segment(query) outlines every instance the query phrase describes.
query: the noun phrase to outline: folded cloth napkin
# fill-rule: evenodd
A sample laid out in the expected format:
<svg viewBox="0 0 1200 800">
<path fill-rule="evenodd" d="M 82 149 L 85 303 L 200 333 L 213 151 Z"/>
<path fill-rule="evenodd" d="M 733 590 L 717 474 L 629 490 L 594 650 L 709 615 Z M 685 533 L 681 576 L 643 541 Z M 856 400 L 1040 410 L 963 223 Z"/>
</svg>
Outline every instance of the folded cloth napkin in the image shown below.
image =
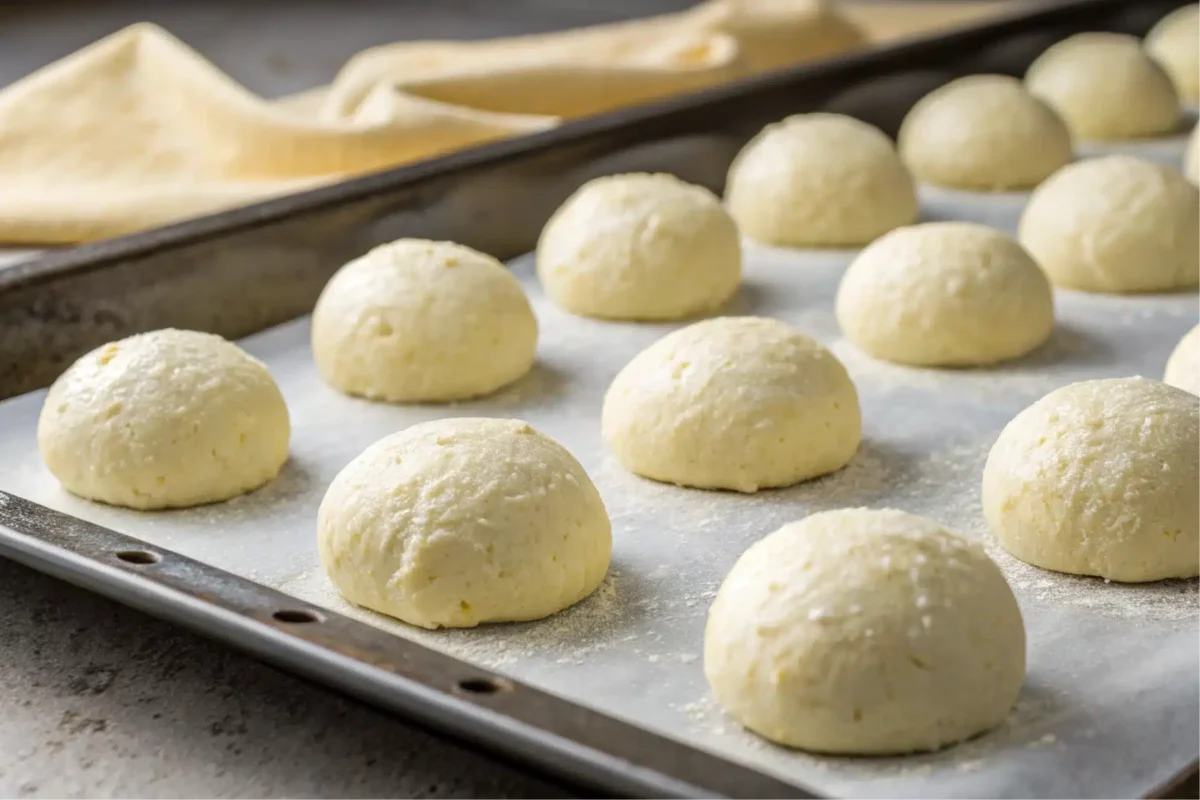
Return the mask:
<svg viewBox="0 0 1200 800">
<path fill-rule="evenodd" d="M 478 42 L 403 43 L 366 50 L 348 61 L 331 86 L 272 102 L 254 95 L 165 31 L 148 23 L 131 26 L 0 90 L 0 243 L 61 244 L 110 237 L 280 195 L 345 177 L 418 160 L 475 144 L 552 127 L 567 118 L 593 114 L 860 47 L 869 41 L 860 26 L 822 0 L 709 0 L 685 12 L 558 33 Z"/>
</svg>

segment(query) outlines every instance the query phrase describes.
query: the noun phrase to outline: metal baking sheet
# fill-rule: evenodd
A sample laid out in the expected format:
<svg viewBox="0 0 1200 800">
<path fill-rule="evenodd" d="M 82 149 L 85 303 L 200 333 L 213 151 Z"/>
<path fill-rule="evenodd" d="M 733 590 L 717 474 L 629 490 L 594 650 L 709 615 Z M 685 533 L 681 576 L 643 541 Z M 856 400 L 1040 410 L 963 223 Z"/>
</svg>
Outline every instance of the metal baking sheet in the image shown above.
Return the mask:
<svg viewBox="0 0 1200 800">
<path fill-rule="evenodd" d="M 1119 297 L 1056 291 L 1057 328 L 1049 343 L 1024 359 L 989 370 L 914 370 L 874 361 L 841 338 L 832 311 L 837 282 L 853 253 L 788 251 L 747 244 L 745 286 L 723 313 L 781 317 L 826 343 L 847 366 L 861 394 L 865 433 L 860 451 L 845 470 L 799 486 L 750 496 L 683 489 L 642 480 L 624 471 L 603 449 L 598 423 L 603 392 L 630 357 L 677 325 L 613 323 L 572 317 L 551 306 L 538 287 L 528 255 L 511 262 L 533 302 L 541 330 L 537 365 L 529 376 L 490 398 L 444 406 L 387 406 L 344 397 L 322 383 L 309 356 L 307 318 L 244 339 L 245 347 L 266 361 L 281 384 L 294 420 L 292 457 L 279 479 L 253 495 L 198 509 L 147 514 L 96 505 L 65 494 L 40 463 L 33 434 L 43 391 L 0 403 L 0 489 L 121 531 L 629 721 L 825 794 L 850 797 L 1137 796 L 1146 794 L 1195 760 L 1200 736 L 1200 643 L 1197 580 L 1126 586 L 1042 571 L 1011 559 L 988 540 L 979 504 L 980 472 L 989 447 L 1002 426 L 1025 406 L 1052 389 L 1078 380 L 1138 374 L 1158 378 L 1175 343 L 1198 319 L 1196 294 Z M 701 667 L 702 629 L 710 600 L 727 570 L 746 546 L 783 524 L 821 510 L 847 506 L 898 507 L 984 539 L 1018 595 L 1029 632 L 1029 669 L 1023 692 L 1008 722 L 995 732 L 939 753 L 898 758 L 823 758 L 769 745 L 726 719 L 707 693 Z M 447 416 L 521 417 L 562 442 L 579 458 L 599 486 L 615 526 L 611 575 L 595 595 L 571 609 L 541 622 L 436 632 L 415 629 L 343 603 L 329 585 L 316 561 L 315 513 L 325 488 L 340 468 L 375 440 L 410 424 Z M 974 219 L 1013 231 L 1024 195 L 990 196 L 923 189 L 925 219 Z M 1183 136 L 1152 144 L 1160 160 L 1180 161 Z"/>
</svg>

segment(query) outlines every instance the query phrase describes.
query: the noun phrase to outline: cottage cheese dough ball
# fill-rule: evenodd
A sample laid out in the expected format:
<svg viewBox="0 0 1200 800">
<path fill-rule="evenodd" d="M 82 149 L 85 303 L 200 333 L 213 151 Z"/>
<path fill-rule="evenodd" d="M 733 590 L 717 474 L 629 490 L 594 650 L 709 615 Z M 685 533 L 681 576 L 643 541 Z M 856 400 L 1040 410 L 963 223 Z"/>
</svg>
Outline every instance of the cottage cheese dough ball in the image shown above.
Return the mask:
<svg viewBox="0 0 1200 800">
<path fill-rule="evenodd" d="M 854 454 L 861 438 L 861 420 L 856 390 L 842 364 L 819 343 L 777 320 L 751 317 L 733 317 L 703 321 L 667 335 L 635 357 L 615 378 L 605 397 L 602 415 L 603 437 L 622 466 L 643 477 L 684 486 L 754 492 L 762 488 L 786 486 L 842 468 Z"/>
<path fill-rule="evenodd" d="M 1072 160 L 1071 136 L 1064 122 L 1047 104 L 1031 95 L 1017 78 L 999 75 L 975 75 L 953 81 L 921 99 L 907 115 L 899 133 L 899 150 L 904 161 L 917 178 L 933 185 L 968 190 L 997 191 L 1032 187 Z"/>
<path fill-rule="evenodd" d="M 1028 89 L 1056 110 L 1064 120 L 1076 139 L 1086 141 L 1107 141 L 1145 138 L 1174 132 L 1181 118 L 1179 101 L 1170 78 L 1160 65 L 1148 56 L 1134 36 L 1110 33 L 1080 33 L 1054 45 L 1031 64 L 1025 78 Z"/>
<path fill-rule="evenodd" d="M 668 174 L 630 174 L 598 178 L 584 185 L 554 214 L 541 233 L 536 255 L 539 278 L 548 295 L 557 305 L 574 314 L 611 319 L 644 320 L 681 319 L 719 306 L 737 290 L 741 276 L 740 242 L 736 225 L 716 196 L 703 187 L 688 184 Z"/>
<path fill-rule="evenodd" d="M 1163 380 L 1169 384 L 1200 396 L 1200 324 L 1190 330 L 1180 341 L 1168 359 Z"/>
<path fill-rule="evenodd" d="M 1025 633 L 1018 605 L 1002 574 L 979 545 L 924 518 L 897 511 L 858 508 L 822 512 L 785 526 L 750 547 L 729 572 L 710 610 L 704 641 L 704 670 L 718 702 L 741 724 L 776 743 L 818 752 L 875 755 L 933 750 L 989 730 L 1004 721 L 1019 694 L 1025 671 Z"/>
<path fill-rule="evenodd" d="M 579 463 L 558 443 L 518 419 L 443 419 L 411 427 L 371 445 L 335 478 L 318 511 L 318 549 L 323 566 L 336 588 L 348 601 L 422 627 L 473 627 L 485 622 L 526 621 L 546 617 L 583 599 L 599 586 L 608 568 L 611 548 L 611 525 L 599 493 Z"/>
<path fill-rule="evenodd" d="M 1145 41 L 1145 48 L 1170 76 L 1181 99 L 1193 105 L 1200 101 L 1200 5 L 1192 4 L 1178 9 L 1161 20 L 1150 32 Z"/>
<path fill-rule="evenodd" d="M 870 355 L 887 361 L 918 366 L 969 366 L 990 364 L 1023 355 L 1046 341 L 1054 326 L 1052 289 L 1043 272 L 1019 244 L 993 228 L 973 223 L 945 222 L 904 227 L 885 235 L 862 251 L 843 276 L 836 300 L 836 315 L 845 337 Z"/>
<path fill-rule="evenodd" d="M 1003 547 L 1022 561 L 1048 569 L 1127 582 L 1194 577 L 1200 570 L 1200 520 L 1200 397 L 1162 382 L 1138 378 L 1084 381 L 1055 390 L 1020 413 L 1005 427 L 988 456 L 983 476 L 982 497 L 987 523 Z"/>
<path fill-rule="evenodd" d="M 376 248 L 342 267 L 330 280 L 317 301 L 312 320 L 312 349 L 317 366 L 327 382 L 347 394 L 391 402 L 433 402 L 461 400 L 490 393 L 522 377 L 534 363 L 537 338 L 537 322 L 519 283 L 503 265 L 491 257 L 459 244 L 404 238 Z"/>
<path fill-rule="evenodd" d="M 767 127 L 740 152 L 732 165 L 727 180 L 726 203 L 743 234 L 766 244 L 794 247 L 845 247 L 862 245 L 895 228 L 916 221 L 919 212 L 913 181 L 887 136 L 874 127 L 845 115 L 814 113 L 790 117 Z"/>
<path fill-rule="evenodd" d="M 1054 174 L 1033 192 L 1019 222 L 1019 240 L 1043 268 L 1055 286 L 1094 292 L 1117 293 L 1154 292 L 1195 286 L 1200 278 L 1200 196 L 1196 187 L 1171 168 L 1127 156 L 1115 155 L 1075 162 Z"/>
<path fill-rule="evenodd" d="M 39 419 L 37 435 L 40 452 L 51 473 L 73 494 L 113 505 L 145 510 L 184 507 L 226 500 L 262 486 L 276 476 L 288 457 L 290 422 L 284 399 L 266 366 L 220 336 L 191 331 L 167 329 L 140 334 L 102 346 L 78 359 L 50 388 Z"/>
</svg>

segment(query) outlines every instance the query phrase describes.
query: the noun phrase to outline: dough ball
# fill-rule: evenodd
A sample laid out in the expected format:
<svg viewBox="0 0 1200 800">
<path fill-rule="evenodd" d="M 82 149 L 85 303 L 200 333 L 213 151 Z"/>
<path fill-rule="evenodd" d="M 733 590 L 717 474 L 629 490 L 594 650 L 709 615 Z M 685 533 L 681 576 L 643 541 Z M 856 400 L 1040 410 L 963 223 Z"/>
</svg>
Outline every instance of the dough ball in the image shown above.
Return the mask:
<svg viewBox="0 0 1200 800">
<path fill-rule="evenodd" d="M 184 507 L 226 500 L 260 487 L 276 476 L 288 457 L 290 429 L 288 411 L 279 388 L 264 365 L 224 338 L 201 332 L 167 329 L 132 336 L 97 348 L 76 361 L 51 387 L 40 415 L 37 434 L 40 453 L 51 473 L 73 494 L 110 504 L 143 510 Z"/>
<path fill-rule="evenodd" d="M 1166 383 L 1200 396 L 1200 324 L 1190 330 L 1180 341 L 1168 359 L 1163 380 Z"/>
<path fill-rule="evenodd" d="M 598 178 L 585 184 L 560 207 L 541 232 L 536 255 L 539 278 L 550 299 L 570 313 L 593 317 L 633 320 L 679 319 L 717 307 L 737 290 L 741 275 L 740 241 L 735 223 L 712 192 L 665 174 L 630 174 Z"/>
<path fill-rule="evenodd" d="M 1200 6 L 1194 3 L 1178 9 L 1163 18 L 1149 33 L 1145 42 L 1145 48 L 1153 59 L 1159 63 L 1172 79 L 1179 97 L 1185 101 L 1194 104 L 1200 101 Z"/>
<path fill-rule="evenodd" d="M 1034 190 L 1019 222 L 1019 241 L 1044 269 L 1055 286 L 1093 292 L 1124 293 L 1165 291 L 1196 285 L 1200 277 L 1200 196 L 1196 187 L 1171 168 L 1128 156 L 1116 155 L 1079 161 L 1063 168 Z"/>
<path fill-rule="evenodd" d="M 704 669 L 719 704 L 742 725 L 777 743 L 819 752 L 873 755 L 933 750 L 993 728 L 1006 718 L 1018 695 L 1025 672 L 1025 633 L 1018 605 L 1002 574 L 979 545 L 924 518 L 897 511 L 858 508 L 822 512 L 785 526 L 754 544 L 740 557 L 719 589 L 708 618 L 704 644 Z"/>
<path fill-rule="evenodd" d="M 432 402 L 460 400 L 488 394 L 522 377 L 534 363 L 538 324 L 519 283 L 499 261 L 470 248 L 449 242 L 403 239 L 376 248 L 343 266 L 326 285 L 317 302 L 312 319 L 312 345 L 315 361 L 326 382 L 348 394 L 392 402 Z"/>
<path fill-rule="evenodd" d="M 382 439 L 363 452 L 335 478 L 318 511 L 318 548 L 323 567 L 340 593 L 351 602 L 421 627 L 473 627 L 482 623 L 540 619 L 568 607 L 595 591 L 610 565 L 611 525 L 599 493 L 579 463 L 558 443 L 517 419 L 442 419 L 419 424 Z"/>
<path fill-rule="evenodd" d="M 921 99 L 906 116 L 899 135 L 899 149 L 904 162 L 918 179 L 934 185 L 968 190 L 997 191 L 1032 187 L 1072 160 L 1071 136 L 1064 122 L 1047 104 L 1031 95 L 1017 78 L 999 75 L 975 75 L 953 81 Z"/>
<path fill-rule="evenodd" d="M 845 115 L 814 113 L 790 117 L 768 126 L 743 148 L 729 169 L 725 202 L 743 234 L 766 244 L 796 247 L 846 247 L 862 245 L 895 228 L 917 220 L 918 208 L 913 181 L 887 136 L 874 127 Z"/>
<path fill-rule="evenodd" d="M 837 470 L 846 464 L 856 451 L 861 437 L 861 420 L 856 390 L 842 364 L 819 343 L 777 320 L 751 317 L 729 317 L 700 322 L 667 335 L 636 356 L 616 377 L 605 396 L 602 415 L 603 437 L 622 466 L 643 477 L 684 486 L 754 492 L 761 488 L 786 486 Z"/>
<path fill-rule="evenodd" d="M 1004 548 L 1021 560 L 1046 569 L 1130 582 L 1197 576 L 1200 563 L 1200 523 L 1197 511 L 1200 501 L 1200 397 L 1161 382 L 1139 378 L 1084 381 L 1055 390 L 1017 415 L 1003 430 L 988 456 L 982 483 L 983 508 L 991 530 Z"/>
<path fill-rule="evenodd" d="M 885 235 L 862 251 L 845 272 L 837 293 L 836 308 L 837 320 L 847 338 L 870 355 L 887 361 L 922 366 L 981 366 L 1023 355 L 1047 340 L 1054 326 L 1052 289 L 1043 272 L 1022 247 L 1003 233 L 984 225 L 962 222 L 936 222 L 901 228 Z"/>
<path fill-rule="evenodd" d="M 1170 77 L 1143 49 L 1136 37 L 1112 33 L 1080 33 L 1054 45 L 1032 63 L 1026 75 L 1026 85 L 1034 95 L 1041 98 L 1059 113 L 1076 139 L 1087 141 L 1110 141 L 1151 137 L 1175 131 L 1181 118 L 1179 101 Z"/>
</svg>

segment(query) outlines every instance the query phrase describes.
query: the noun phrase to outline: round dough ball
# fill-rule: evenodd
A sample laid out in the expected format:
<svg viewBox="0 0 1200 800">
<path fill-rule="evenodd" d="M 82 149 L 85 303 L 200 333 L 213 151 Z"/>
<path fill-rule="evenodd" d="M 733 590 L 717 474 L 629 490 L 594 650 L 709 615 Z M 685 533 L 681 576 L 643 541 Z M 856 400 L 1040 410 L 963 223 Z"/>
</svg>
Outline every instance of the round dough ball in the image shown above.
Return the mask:
<svg viewBox="0 0 1200 800">
<path fill-rule="evenodd" d="M 224 338 L 201 332 L 167 329 L 132 336 L 97 348 L 76 361 L 51 387 L 40 415 L 37 433 L 40 452 L 51 473 L 73 494 L 110 504 L 143 510 L 186 507 L 222 501 L 259 488 L 277 475 L 288 457 L 290 430 L 288 411 L 279 388 L 264 365 Z"/>
<path fill-rule="evenodd" d="M 1115 155 L 1075 162 L 1056 173 L 1033 192 L 1019 222 L 1019 239 L 1056 286 L 1094 292 L 1123 293 L 1164 291 L 1193 286 L 1200 280 L 1200 196 L 1196 187 L 1171 168 L 1127 156 Z"/>
<path fill-rule="evenodd" d="M 1018 605 L 1002 574 L 979 545 L 924 518 L 897 511 L 858 508 L 822 512 L 785 526 L 751 546 L 737 561 L 720 588 L 709 614 L 704 643 L 704 670 L 718 702 L 741 724 L 776 743 L 818 752 L 875 755 L 933 750 L 993 728 L 1006 718 L 1018 695 L 1025 673 L 1025 630 Z"/>
<path fill-rule="evenodd" d="M 1046 102 L 1059 113 L 1076 139 L 1087 141 L 1109 141 L 1150 137 L 1176 131 L 1181 117 L 1179 101 L 1170 77 L 1143 49 L 1136 37 L 1112 33 L 1081 33 L 1055 44 L 1035 60 L 1024 78 L 1029 91 Z"/>
<path fill-rule="evenodd" d="M 403 239 L 376 248 L 340 268 L 322 291 L 312 316 L 312 352 L 324 380 L 347 394 L 391 402 L 433 402 L 461 400 L 490 393 L 524 376 L 535 361 L 537 322 L 518 281 L 499 261 L 470 248 L 449 242 Z"/>
<path fill-rule="evenodd" d="M 1145 42 L 1146 51 L 1159 63 L 1172 79 L 1179 97 L 1185 101 L 1194 104 L 1200 101 L 1200 6 L 1194 3 L 1178 9 L 1163 18 L 1149 33 Z"/>
<path fill-rule="evenodd" d="M 995 229 L 975 223 L 939 222 L 900 228 L 872 243 L 857 256 L 841 279 L 836 302 L 837 320 L 847 338 L 870 355 L 890 362 L 922 366 L 962 366 L 983 365 L 1021 356 L 1046 341 L 1055 325 L 1052 291 L 1045 274 L 1019 244 Z"/>
<path fill-rule="evenodd" d="M 339 593 L 353 603 L 426 628 L 473 627 L 482 623 L 539 619 L 565 609 L 596 590 L 610 565 L 611 525 L 599 493 L 579 463 L 560 444 L 517 419 L 442 419 L 413 426 L 373 444 L 340 472 L 327 491 L 318 513 L 318 548 L 322 564 Z"/>
<path fill-rule="evenodd" d="M 1073 159 L 1071 137 L 1064 122 L 1048 105 L 1031 95 L 1017 78 L 999 75 L 975 75 L 953 81 L 921 99 L 906 116 L 899 134 L 899 149 L 904 162 L 918 179 L 934 185 L 968 190 L 995 191 L 1033 187 Z"/>
<path fill-rule="evenodd" d="M 786 486 L 844 467 L 856 451 L 861 437 L 861 418 L 856 390 L 842 364 L 819 343 L 777 320 L 751 317 L 732 317 L 702 321 L 667 335 L 636 356 L 616 377 L 605 396 L 602 415 L 603 437 L 620 464 L 643 477 L 690 487 L 733 490 L 750 493 L 762 488 Z"/>
<path fill-rule="evenodd" d="M 1055 390 L 1017 415 L 1003 430 L 988 456 L 982 483 L 983 508 L 991 530 L 1004 548 L 1021 560 L 1047 569 L 1129 582 L 1196 576 L 1200 570 L 1200 397 L 1161 382 L 1139 378 L 1084 381 Z"/>
<path fill-rule="evenodd" d="M 1200 396 L 1200 324 L 1184 335 L 1168 359 L 1163 380 L 1166 383 Z"/>
<path fill-rule="evenodd" d="M 766 244 L 796 247 L 845 247 L 862 245 L 899 226 L 909 224 L 918 218 L 918 206 L 913 181 L 887 136 L 874 127 L 847 116 L 824 113 L 796 115 L 766 127 L 736 156 L 727 178 L 726 203 L 743 234 Z"/>
<path fill-rule="evenodd" d="M 684 318 L 719 306 L 737 290 L 741 277 L 741 253 L 737 227 L 716 196 L 703 187 L 688 184 L 668 174 L 630 174 L 596 178 L 579 189 L 556 211 L 541 233 L 536 252 L 538 276 L 550 299 L 570 313 L 593 317 L 630 320 L 663 320 Z"/>
</svg>

